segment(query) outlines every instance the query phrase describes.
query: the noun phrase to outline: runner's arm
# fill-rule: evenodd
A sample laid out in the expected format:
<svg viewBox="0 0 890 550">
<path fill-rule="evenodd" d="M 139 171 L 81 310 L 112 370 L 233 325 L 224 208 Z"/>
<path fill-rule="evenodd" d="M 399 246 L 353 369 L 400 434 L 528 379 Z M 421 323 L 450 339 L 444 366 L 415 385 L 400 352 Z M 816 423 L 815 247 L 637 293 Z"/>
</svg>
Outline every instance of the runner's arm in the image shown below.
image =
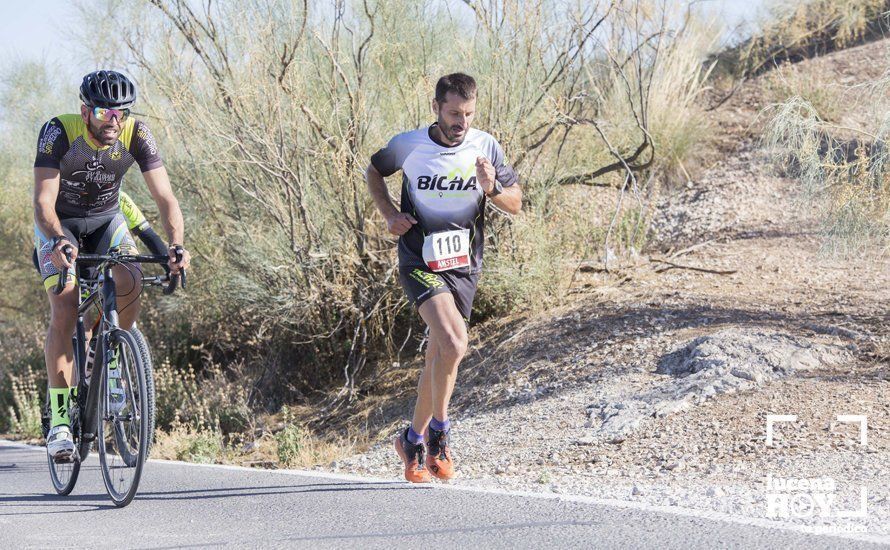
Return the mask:
<svg viewBox="0 0 890 550">
<path fill-rule="evenodd" d="M 366 173 L 366 181 L 369 192 L 377 208 L 384 217 L 388 219 L 398 214 L 399 211 L 391 200 L 384 178 L 372 164 L 369 164 Z"/>
<path fill-rule="evenodd" d="M 521 188 L 518 183 L 509 186 L 503 187 L 503 191 L 499 194 L 489 198 L 495 206 L 502 210 L 513 215 L 517 214 L 521 211 L 523 194 Z"/>
<path fill-rule="evenodd" d="M 390 197 L 383 177 L 373 164 L 370 164 L 366 171 L 366 180 L 369 191 L 376 206 L 384 217 L 389 231 L 394 235 L 400 236 L 408 232 L 417 221 L 414 217 L 407 213 L 402 213 L 395 206 Z"/>
</svg>

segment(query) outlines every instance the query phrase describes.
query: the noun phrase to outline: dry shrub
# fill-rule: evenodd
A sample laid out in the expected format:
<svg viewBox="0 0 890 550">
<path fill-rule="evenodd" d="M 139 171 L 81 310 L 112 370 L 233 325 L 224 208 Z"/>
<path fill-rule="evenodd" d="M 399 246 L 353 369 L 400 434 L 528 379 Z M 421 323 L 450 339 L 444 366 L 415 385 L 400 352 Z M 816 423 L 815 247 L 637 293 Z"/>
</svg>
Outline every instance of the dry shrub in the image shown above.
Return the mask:
<svg viewBox="0 0 890 550">
<path fill-rule="evenodd" d="M 886 257 L 890 243 L 890 160 L 886 146 L 890 122 L 881 98 L 886 97 L 887 80 L 874 86 L 863 98 L 861 108 L 882 111 L 873 118 L 873 128 L 855 128 L 839 127 L 820 118 L 815 108 L 801 97 L 794 97 L 776 106 L 765 139 L 781 166 L 788 167 L 799 183 L 800 196 L 805 207 L 813 211 L 822 224 L 827 252 L 844 257 L 869 256 Z M 852 134 L 858 137 L 851 139 L 842 139 L 835 136 Z"/>
<path fill-rule="evenodd" d="M 810 67 L 803 69 L 797 65 L 786 64 L 766 77 L 765 88 L 771 100 L 778 103 L 786 101 L 794 97 L 800 97 L 813 107 L 819 119 L 828 122 L 839 122 L 844 112 L 844 107 L 847 102 L 843 96 L 843 89 L 836 81 L 834 76 L 826 72 L 819 72 Z"/>
<path fill-rule="evenodd" d="M 606 182 L 641 203 L 650 199 L 637 174 L 679 166 L 705 132 L 694 103 L 706 74 L 700 62 L 712 36 L 684 16 L 680 28 L 666 28 L 681 3 L 615 1 L 582 5 L 552 0 L 466 3 L 446 6 L 433 2 L 332 3 L 324 7 L 300 3 L 259 1 L 191 7 L 187 2 L 153 0 L 148 6 L 118 6 L 114 17 L 140 20 L 143 33 L 120 38 L 134 59 L 132 69 L 143 85 L 145 106 L 188 210 L 188 239 L 197 256 L 189 299 L 178 313 L 190 319 L 187 337 L 221 363 L 240 358 L 268 404 L 281 389 L 278 379 L 288 379 L 288 388 L 302 393 L 343 381 L 346 396 L 354 395 L 357 380 L 398 354 L 416 320 L 396 284 L 394 247 L 364 187 L 363 172 L 371 153 L 396 132 L 428 123 L 430 94 L 437 76 L 458 69 L 476 75 L 480 86 L 478 125 L 496 135 L 521 173 L 528 199 L 524 216 L 512 220 L 490 211 L 487 289 L 481 299 L 491 315 L 558 302 L 572 268 L 571 253 L 592 254 L 589 225 L 554 235 L 547 198 L 556 189 Z M 464 40 L 440 41 L 441 28 L 449 28 Z M 596 177 L 599 167 L 616 165 Z"/>
<path fill-rule="evenodd" d="M 167 359 L 155 366 L 154 372 L 156 391 L 156 422 L 159 430 L 169 430 L 181 425 L 200 432 L 211 431 L 227 435 L 243 433 L 251 426 L 251 414 L 247 404 L 247 392 L 245 386 L 228 380 L 220 367 L 213 365 L 206 367 L 200 374 L 190 367 L 175 369 Z"/>
<path fill-rule="evenodd" d="M 226 462 L 229 453 L 226 447 L 223 436 L 217 431 L 206 429 L 198 429 L 185 425 L 174 425 L 169 431 L 158 430 L 151 451 L 152 458 L 203 463 L 221 463 Z"/>
<path fill-rule="evenodd" d="M 888 29 L 887 14 L 890 9 L 890 0 L 794 0 L 793 2 L 779 1 L 768 4 L 766 11 L 760 21 L 761 29 L 757 35 L 715 56 L 719 72 L 745 78 L 763 73 L 786 61 L 796 62 L 867 41 L 883 38 Z"/>
<path fill-rule="evenodd" d="M 14 435 L 27 438 L 42 438 L 42 431 L 41 412 L 44 401 L 41 380 L 29 366 L 22 376 L 9 375 L 12 392 L 12 405 L 8 407 L 7 420 L 9 424 L 8 431 Z"/>
<path fill-rule="evenodd" d="M 176 0 L 155 0 L 142 4 L 109 1 L 89 45 L 90 51 L 127 52 L 130 71 L 141 85 L 140 110 L 155 132 L 186 216 L 187 241 L 196 258 L 186 300 L 148 298 L 141 322 L 161 364 L 158 369 L 159 426 L 228 432 L 224 404 L 243 411 L 261 404 L 270 410 L 342 383 L 341 399 L 355 397 L 362 380 L 397 357 L 420 327 L 397 285 L 394 245 L 364 188 L 363 171 L 371 154 L 396 132 L 430 123 L 429 102 L 436 77 L 458 69 L 476 75 L 480 86 L 478 126 L 496 135 L 520 173 L 527 199 L 523 215 L 513 219 L 490 211 L 487 287 L 480 299 L 489 315 L 558 303 L 576 262 L 600 254 L 599 245 L 618 251 L 638 248 L 640 231 L 621 231 L 628 208 L 646 210 L 649 177 L 679 168 L 706 131 L 694 102 L 707 72 L 698 62 L 711 36 L 688 18 L 681 2 L 619 1 L 588 3 L 554 0 L 454 3 L 408 1 L 304 3 L 273 0 L 199 4 Z M 30 221 L 14 227 L 21 246 L 11 267 L 24 289 Z M 606 212 L 583 212 L 573 197 L 603 184 L 612 203 L 595 203 Z M 157 216 L 138 174 L 129 175 L 126 185 L 153 220 Z M 65 109 L 47 109 L 48 101 L 18 133 L 35 136 L 39 122 Z M 569 203 L 569 224 L 555 224 L 556 196 Z M 9 216 L 26 217 L 30 206 L 25 192 Z M 213 364 L 239 364 L 238 376 L 220 373 Z M 122 34 L 116 30 L 134 20 L 141 21 L 137 32 Z M 97 64 L 121 66 L 120 57 L 96 59 Z M 441 40 L 443 27 L 462 40 Z"/>
</svg>

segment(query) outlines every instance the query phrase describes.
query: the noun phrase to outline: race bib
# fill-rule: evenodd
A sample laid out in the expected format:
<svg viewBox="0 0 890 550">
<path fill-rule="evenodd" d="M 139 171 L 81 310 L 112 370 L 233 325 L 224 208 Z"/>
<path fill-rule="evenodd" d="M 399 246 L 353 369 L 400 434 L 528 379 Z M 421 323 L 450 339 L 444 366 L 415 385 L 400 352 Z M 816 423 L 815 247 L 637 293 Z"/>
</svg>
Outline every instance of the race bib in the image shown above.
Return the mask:
<svg viewBox="0 0 890 550">
<path fill-rule="evenodd" d="M 470 265 L 470 230 L 464 230 L 457 230 L 437 232 L 426 236 L 423 245 L 423 259 L 433 272 L 445 271 Z"/>
</svg>

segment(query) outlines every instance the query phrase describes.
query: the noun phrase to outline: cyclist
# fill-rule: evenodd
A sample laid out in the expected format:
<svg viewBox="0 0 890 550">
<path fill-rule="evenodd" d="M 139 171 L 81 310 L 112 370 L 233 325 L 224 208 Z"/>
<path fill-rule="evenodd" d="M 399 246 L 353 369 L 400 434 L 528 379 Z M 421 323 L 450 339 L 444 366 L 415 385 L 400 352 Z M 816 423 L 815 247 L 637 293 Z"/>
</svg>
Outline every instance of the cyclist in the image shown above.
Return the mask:
<svg viewBox="0 0 890 550">
<path fill-rule="evenodd" d="M 414 482 L 428 482 L 434 476 L 443 480 L 454 476 L 454 468 L 448 442 L 450 423 L 447 410 L 454 387 L 458 366 L 467 348 L 467 327 L 482 266 L 485 200 L 490 200 L 500 209 L 515 215 L 521 208 L 522 193 L 515 170 L 506 162 L 501 145 L 489 134 L 470 127 L 476 112 L 476 83 L 472 77 L 460 72 L 441 77 L 437 83 L 431 107 L 438 120 L 430 126 L 399 134 L 372 156 L 365 175 L 368 188 L 391 233 L 399 236 L 398 248 L 400 283 L 428 328 L 429 338 L 412 421 L 393 442 L 403 463 L 405 479 Z M 384 178 L 402 170 L 400 209 L 390 199 Z"/>
<path fill-rule="evenodd" d="M 184 232 L 182 214 L 154 139 L 146 123 L 130 117 L 130 109 L 137 97 L 137 90 L 132 80 L 118 72 L 101 70 L 84 75 L 79 91 L 82 104 L 79 114 L 60 115 L 45 123 L 40 132 L 34 166 L 35 182 L 35 236 L 41 274 L 48 291 L 57 284 L 61 267 L 72 268 L 81 241 L 91 253 L 106 253 L 114 247 L 134 252 L 134 243 L 119 207 L 119 191 L 124 174 L 135 161 L 157 205 L 170 243 L 168 249 L 170 272 L 175 273 L 188 267 L 191 255 L 182 247 Z M 72 272 L 60 294 L 48 293 L 51 310 L 45 352 L 52 416 L 46 451 L 55 459 L 71 456 L 74 451 L 68 416 L 69 397 L 73 383 L 73 353 L 71 336 L 76 322 L 77 298 Z M 139 307 L 136 276 L 122 266 L 115 266 L 114 275 L 117 283 L 119 320 L 122 328 L 129 329 L 138 315 Z"/>
</svg>

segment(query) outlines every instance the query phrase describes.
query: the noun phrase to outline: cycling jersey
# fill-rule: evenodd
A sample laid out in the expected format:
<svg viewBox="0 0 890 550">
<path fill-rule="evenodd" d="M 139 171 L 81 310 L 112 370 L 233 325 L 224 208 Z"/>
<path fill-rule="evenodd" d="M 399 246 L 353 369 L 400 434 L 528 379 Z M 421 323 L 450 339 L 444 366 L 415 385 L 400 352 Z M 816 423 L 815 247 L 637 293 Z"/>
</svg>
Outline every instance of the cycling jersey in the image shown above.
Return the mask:
<svg viewBox="0 0 890 550">
<path fill-rule="evenodd" d="M 87 127 L 80 114 L 69 114 L 56 117 L 45 123 L 40 133 L 34 166 L 60 169 L 60 186 L 56 204 L 56 211 L 60 218 L 71 217 L 88 217 L 118 210 L 120 185 L 125 173 L 135 161 L 143 172 L 163 166 L 156 143 L 148 127 L 142 122 L 130 117 L 125 120 L 118 140 L 112 146 L 95 146 L 89 138 Z"/>
<path fill-rule="evenodd" d="M 387 146 L 372 156 L 371 163 L 384 178 L 402 169 L 401 212 L 410 214 L 419 222 L 399 238 L 399 262 L 401 267 L 427 267 L 423 252 L 425 237 L 436 232 L 452 230 L 468 230 L 471 253 L 468 266 L 454 269 L 462 273 L 479 273 L 482 268 L 485 195 L 476 181 L 476 157 L 486 157 L 495 168 L 497 180 L 505 187 L 515 184 L 518 179 L 514 170 L 505 160 L 502 148 L 490 134 L 472 127 L 460 144 L 448 146 L 435 140 L 430 133 L 433 126 L 403 133 L 392 138 Z"/>
</svg>

